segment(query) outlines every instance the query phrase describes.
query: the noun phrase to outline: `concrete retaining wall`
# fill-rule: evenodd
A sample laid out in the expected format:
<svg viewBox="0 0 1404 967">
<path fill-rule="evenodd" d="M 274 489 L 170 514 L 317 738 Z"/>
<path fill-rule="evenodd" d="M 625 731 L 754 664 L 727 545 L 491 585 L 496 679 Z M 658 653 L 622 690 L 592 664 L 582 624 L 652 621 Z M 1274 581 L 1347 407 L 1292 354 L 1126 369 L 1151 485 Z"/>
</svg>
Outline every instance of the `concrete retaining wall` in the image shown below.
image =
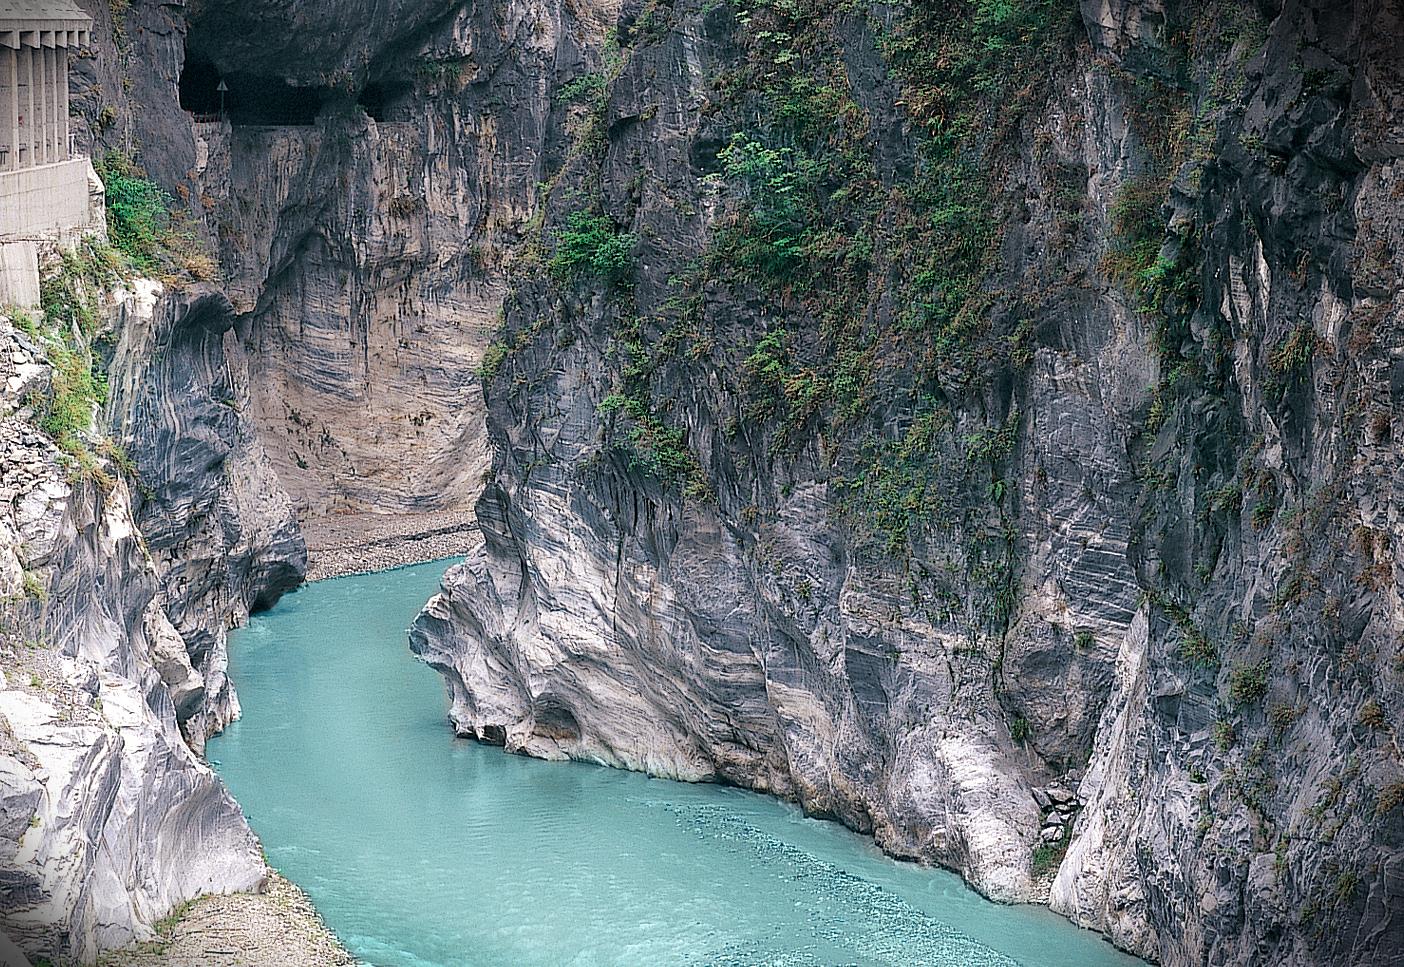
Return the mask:
<svg viewBox="0 0 1404 967">
<path fill-rule="evenodd" d="M 0 172 L 0 241 L 8 242 L 14 239 L 53 240 L 60 237 L 92 231 L 89 175 L 92 170 L 88 159 L 80 158 L 50 165 Z"/>
<path fill-rule="evenodd" d="M 40 300 L 37 244 L 31 241 L 0 242 L 0 308 L 11 306 L 27 309 L 38 305 Z"/>
<path fill-rule="evenodd" d="M 0 306 L 13 305 L 28 308 L 37 305 L 39 297 L 39 263 L 43 254 L 74 243 L 85 235 L 106 236 L 104 188 L 86 157 L 58 163 L 13 171 L 0 171 Z"/>
</svg>

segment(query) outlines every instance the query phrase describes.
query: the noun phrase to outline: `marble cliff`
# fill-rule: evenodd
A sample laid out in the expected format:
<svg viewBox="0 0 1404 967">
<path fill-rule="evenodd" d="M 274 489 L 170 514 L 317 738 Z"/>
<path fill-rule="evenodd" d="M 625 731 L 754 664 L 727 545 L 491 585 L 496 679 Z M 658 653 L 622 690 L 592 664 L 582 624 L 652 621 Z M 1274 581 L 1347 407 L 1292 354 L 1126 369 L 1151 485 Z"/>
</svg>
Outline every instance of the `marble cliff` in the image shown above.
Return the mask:
<svg viewBox="0 0 1404 967">
<path fill-rule="evenodd" d="M 200 257 L 99 283 L 74 337 L 106 377 L 80 468 L 37 413 L 63 364 L 21 320 L 6 321 L 1 592 L 7 595 L 0 735 L 0 926 L 36 957 L 85 956 L 136 937 L 195 892 L 250 888 L 263 870 L 242 815 L 198 756 L 205 739 L 239 712 L 225 657 L 226 630 L 298 582 L 307 563 L 298 525 L 335 514 L 475 509 L 480 541 L 415 623 L 410 646 L 446 678 L 457 732 L 522 752 L 770 791 L 867 833 L 892 854 L 951 867 L 992 898 L 1039 902 L 1162 964 L 1388 964 L 1404 959 L 1404 609 L 1399 600 L 1396 421 L 1404 300 L 1404 14 L 1390 0 L 858 2 L 803 0 L 518 0 L 131 3 L 92 12 L 94 47 L 77 65 L 73 124 L 95 155 L 134 158 L 182 214 Z"/>
</svg>

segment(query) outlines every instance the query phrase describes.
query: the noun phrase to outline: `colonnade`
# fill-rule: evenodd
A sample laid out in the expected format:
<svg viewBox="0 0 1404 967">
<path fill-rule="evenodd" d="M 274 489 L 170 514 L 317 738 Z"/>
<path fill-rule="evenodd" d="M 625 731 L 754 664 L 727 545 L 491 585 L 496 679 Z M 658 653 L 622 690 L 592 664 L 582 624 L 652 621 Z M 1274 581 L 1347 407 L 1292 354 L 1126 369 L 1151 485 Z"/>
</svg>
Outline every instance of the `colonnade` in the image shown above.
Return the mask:
<svg viewBox="0 0 1404 967">
<path fill-rule="evenodd" d="M 8 30 L 0 20 L 0 171 L 15 170 L 66 161 L 70 156 L 68 79 L 70 48 L 78 46 L 83 31 L 57 30 Z"/>
</svg>

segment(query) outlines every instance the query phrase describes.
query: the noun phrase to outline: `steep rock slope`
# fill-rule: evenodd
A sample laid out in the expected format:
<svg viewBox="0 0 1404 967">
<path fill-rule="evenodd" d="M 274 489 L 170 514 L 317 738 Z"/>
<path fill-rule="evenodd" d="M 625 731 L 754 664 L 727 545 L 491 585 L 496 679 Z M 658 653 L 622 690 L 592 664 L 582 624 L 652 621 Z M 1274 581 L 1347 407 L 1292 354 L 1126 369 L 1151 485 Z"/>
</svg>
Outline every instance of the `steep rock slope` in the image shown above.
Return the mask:
<svg viewBox="0 0 1404 967">
<path fill-rule="evenodd" d="M 564 112 L 553 96 L 553 78 L 589 58 L 602 30 L 597 15 L 610 4 L 513 3 L 418 5 L 386 31 L 385 10 L 329 4 L 326 11 L 263 5 L 208 5 L 189 24 L 188 51 L 230 82 L 229 122 L 195 125 L 196 166 L 163 177 L 194 200 L 217 243 L 252 373 L 253 416 L 280 478 L 305 517 L 341 512 L 419 512 L 472 507 L 488 464 L 478 369 L 505 296 L 502 265 L 537 208 L 536 185 L 546 177 Z M 298 47 L 296 58 L 273 46 L 248 47 L 249 21 Z M 322 16 L 343 25 L 332 44 L 310 39 L 304 25 Z"/>
<path fill-rule="evenodd" d="M 227 297 L 208 286 L 195 286 L 134 307 L 130 302 L 117 314 L 112 358 L 107 363 L 109 386 L 106 417 L 113 434 L 133 462 L 132 472 L 140 487 L 134 516 L 166 595 L 166 611 L 181 638 L 190 668 L 188 679 L 166 681 L 176 692 L 178 718 L 195 751 L 238 715 L 237 698 L 227 678 L 227 630 L 243 623 L 251 609 L 266 607 L 301 580 L 307 559 L 291 505 L 248 419 L 249 391 L 245 357 L 233 330 L 235 319 Z"/>
<path fill-rule="evenodd" d="M 0 524 L 0 639 L 0 816 L 5 817 L 0 849 L 0 930 L 29 954 L 56 962 L 92 959 L 100 949 L 151 936 L 150 924 L 199 893 L 253 889 L 265 875 L 259 847 L 236 804 L 216 776 L 188 747 L 177 722 L 183 710 L 198 702 L 200 674 L 170 616 L 181 608 L 163 593 L 163 576 L 136 522 L 133 490 L 116 461 L 87 455 L 81 465 L 33 425 L 33 411 L 66 377 L 43 342 L 0 319 L 2 393 L 4 511 Z M 129 322 L 151 324 L 159 302 L 149 282 L 124 295 Z M 207 682 L 220 670 L 203 663 Z"/>
<path fill-rule="evenodd" d="M 889 852 L 953 866 L 992 897 L 1043 900 L 1132 950 L 1167 963 L 1390 963 L 1401 959 L 1401 687 L 1392 383 L 1400 296 L 1398 198 L 1403 84 L 1393 5 L 1086 3 L 1074 18 L 1047 4 L 629 3 L 621 13 L 618 54 L 567 92 L 584 103 L 561 169 L 550 181 L 542 251 L 527 254 L 486 366 L 494 475 L 477 507 L 484 542 L 416 622 L 411 646 L 446 676 L 457 731 L 531 755 L 569 757 L 776 792 L 874 835 Z"/>
</svg>

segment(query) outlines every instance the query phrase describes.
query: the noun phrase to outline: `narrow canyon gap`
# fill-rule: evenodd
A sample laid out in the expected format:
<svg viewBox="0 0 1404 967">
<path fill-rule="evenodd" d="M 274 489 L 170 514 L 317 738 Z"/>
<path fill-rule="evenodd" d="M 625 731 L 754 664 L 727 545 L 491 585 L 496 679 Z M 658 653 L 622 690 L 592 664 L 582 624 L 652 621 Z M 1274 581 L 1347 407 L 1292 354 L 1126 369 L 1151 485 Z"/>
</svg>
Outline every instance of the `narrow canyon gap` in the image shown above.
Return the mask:
<svg viewBox="0 0 1404 967">
<path fill-rule="evenodd" d="M 0 929 L 33 959 L 85 961 L 138 940 L 192 897 L 255 888 L 267 872 L 242 808 L 202 756 L 242 711 L 227 636 L 306 578 L 461 552 L 413 624 L 408 645 L 448 686 L 442 747 L 506 776 L 529 766 L 492 749 L 742 787 L 845 825 L 891 855 L 945 869 L 991 899 L 1042 904 L 1137 956 L 1169 965 L 1404 963 L 1404 608 L 1400 603 L 1397 406 L 1404 311 L 1404 22 L 1398 0 L 897 0 L 331 0 L 78 3 L 88 40 L 69 61 L 70 150 L 66 224 L 48 233 L 0 227 Z M 0 199 L 31 176 L 0 163 Z M 731 789 L 676 793 L 757 803 Z"/>
</svg>

